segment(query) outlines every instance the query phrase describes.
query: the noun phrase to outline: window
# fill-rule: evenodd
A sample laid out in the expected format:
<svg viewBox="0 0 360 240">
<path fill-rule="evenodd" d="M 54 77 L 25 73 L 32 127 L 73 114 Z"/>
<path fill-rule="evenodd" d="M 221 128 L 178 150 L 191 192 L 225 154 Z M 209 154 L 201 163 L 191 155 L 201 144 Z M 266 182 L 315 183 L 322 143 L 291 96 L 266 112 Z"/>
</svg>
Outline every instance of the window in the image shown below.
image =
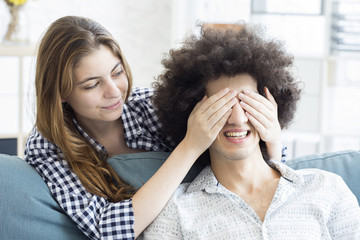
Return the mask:
<svg viewBox="0 0 360 240">
<path fill-rule="evenodd" d="M 252 0 L 252 13 L 258 13 L 262 14 L 266 13 L 271 14 L 284 14 L 311 15 L 321 15 L 323 12 L 323 0 Z"/>
<path fill-rule="evenodd" d="M 341 52 L 347 52 L 360 53 L 360 1 L 334 1 L 332 6 L 333 10 L 332 16 L 331 37 L 331 53 L 333 54 Z"/>
</svg>

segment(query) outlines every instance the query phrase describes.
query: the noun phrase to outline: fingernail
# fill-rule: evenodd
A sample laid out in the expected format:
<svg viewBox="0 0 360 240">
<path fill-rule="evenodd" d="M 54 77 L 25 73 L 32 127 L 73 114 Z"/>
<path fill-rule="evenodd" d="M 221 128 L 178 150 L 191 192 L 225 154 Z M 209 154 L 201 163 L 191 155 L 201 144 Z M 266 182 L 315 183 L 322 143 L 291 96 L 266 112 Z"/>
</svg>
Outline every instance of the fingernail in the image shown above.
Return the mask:
<svg viewBox="0 0 360 240">
<path fill-rule="evenodd" d="M 234 90 L 230 90 L 230 93 L 235 96 L 237 92 Z"/>
<path fill-rule="evenodd" d="M 229 88 L 226 88 L 222 91 L 225 93 L 227 93 L 229 90 Z"/>
<path fill-rule="evenodd" d="M 251 92 L 247 89 L 245 89 L 242 91 L 246 94 L 250 93 Z"/>
</svg>

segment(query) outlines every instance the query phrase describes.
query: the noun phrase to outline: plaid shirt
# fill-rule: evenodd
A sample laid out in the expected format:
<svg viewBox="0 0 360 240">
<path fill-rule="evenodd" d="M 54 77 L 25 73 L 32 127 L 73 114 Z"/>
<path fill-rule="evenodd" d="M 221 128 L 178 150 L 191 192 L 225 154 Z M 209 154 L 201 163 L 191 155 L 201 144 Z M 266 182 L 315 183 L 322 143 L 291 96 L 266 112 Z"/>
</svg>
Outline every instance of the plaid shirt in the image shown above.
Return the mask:
<svg viewBox="0 0 360 240">
<path fill-rule="evenodd" d="M 68 164 L 63 157 L 61 150 L 55 145 L 46 140 L 36 128 L 34 128 L 27 140 L 25 152 L 25 160 L 37 170 L 45 181 L 56 200 L 62 208 L 88 237 L 92 239 L 134 239 L 134 217 L 131 199 L 115 203 L 110 202 L 106 199 L 90 193 L 84 188 L 76 174 L 71 171 Z M 172 146 L 170 139 L 161 135 L 158 130 L 161 126 L 154 112 L 151 101 L 152 90 L 145 88 L 134 88 L 127 102 L 124 106 L 122 115 L 121 116 L 124 127 L 125 139 L 129 147 L 141 149 L 149 151 L 172 151 Z M 97 150 L 106 152 L 105 148 L 95 140 L 88 135 L 74 119 L 74 123 L 81 135 L 87 139 Z"/>
</svg>

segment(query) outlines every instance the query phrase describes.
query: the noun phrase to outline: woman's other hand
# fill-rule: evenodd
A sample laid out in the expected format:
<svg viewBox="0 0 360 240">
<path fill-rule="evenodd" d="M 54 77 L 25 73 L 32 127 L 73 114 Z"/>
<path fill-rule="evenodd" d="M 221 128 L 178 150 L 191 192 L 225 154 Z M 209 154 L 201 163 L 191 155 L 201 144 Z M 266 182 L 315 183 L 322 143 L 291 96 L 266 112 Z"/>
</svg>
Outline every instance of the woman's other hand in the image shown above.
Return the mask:
<svg viewBox="0 0 360 240">
<path fill-rule="evenodd" d="M 274 98 L 271 94 L 267 87 L 264 88 L 266 98 L 258 93 L 251 91 L 245 91 L 239 94 L 240 104 L 245 111 L 246 111 L 246 115 L 259 134 L 261 139 L 266 143 L 269 155 L 271 159 L 281 160 L 281 151 L 282 147 L 281 140 L 281 128 L 278 119 L 278 115 L 277 104 Z"/>
</svg>

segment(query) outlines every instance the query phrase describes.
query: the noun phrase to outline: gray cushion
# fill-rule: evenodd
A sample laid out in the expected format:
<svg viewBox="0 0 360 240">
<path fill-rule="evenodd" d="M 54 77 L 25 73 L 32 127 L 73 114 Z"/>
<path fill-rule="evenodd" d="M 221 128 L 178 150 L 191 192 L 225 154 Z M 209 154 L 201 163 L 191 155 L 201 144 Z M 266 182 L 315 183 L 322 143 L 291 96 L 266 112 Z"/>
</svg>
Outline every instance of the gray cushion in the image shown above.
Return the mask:
<svg viewBox="0 0 360 240">
<path fill-rule="evenodd" d="M 47 186 L 35 169 L 29 165 L 23 160 L 15 156 L 0 154 L 0 239 L 23 240 L 34 240 L 45 239 L 58 240 L 81 239 L 88 239 L 76 226 L 72 221 L 62 210 L 52 196 Z"/>
<path fill-rule="evenodd" d="M 121 178 L 123 180 L 127 183 L 135 188 L 139 188 L 140 187 L 151 178 L 151 177 L 160 167 L 168 157 L 171 153 L 163 152 L 141 152 L 143 153 L 126 154 L 114 156 L 108 159 L 108 162 Z M 191 169 L 182 182 L 188 182 L 192 181 L 203 168 L 200 164 L 196 163 Z"/>
<path fill-rule="evenodd" d="M 23 160 L 15 156 L 0 154 L 0 239 L 52 239 L 56 240 L 81 239 L 87 239 L 66 214 L 61 209 L 57 203 L 53 198 L 48 188 L 37 172 Z M 360 177 L 358 173 L 360 172 L 360 151 L 344 151 L 339 152 L 311 155 L 306 156 L 287 161 L 288 166 L 296 169 L 301 168 L 318 168 L 330 171 L 339 174 L 344 180 L 360 201 Z M 154 152 L 144 152 L 146 153 L 127 154 L 111 157 L 108 161 L 118 174 L 127 182 L 135 187 L 139 187 L 151 177 L 166 159 L 170 153 Z M 196 164 L 185 178 L 184 182 L 191 181 L 203 167 Z"/>
<path fill-rule="evenodd" d="M 333 172 L 341 176 L 353 192 L 357 197 L 360 203 L 360 173 L 360 151 L 340 151 L 329 153 L 308 155 L 289 160 L 285 163 L 294 169 L 307 168 L 317 168 Z M 136 187 L 139 187 L 151 177 L 166 159 L 169 155 L 169 153 L 155 152 L 148 152 L 144 153 L 128 154 L 115 156 L 107 160 L 122 179 L 126 182 Z M 203 166 L 195 164 L 186 177 L 183 182 L 188 182 L 193 180 L 198 173 L 202 170 Z"/>
</svg>

